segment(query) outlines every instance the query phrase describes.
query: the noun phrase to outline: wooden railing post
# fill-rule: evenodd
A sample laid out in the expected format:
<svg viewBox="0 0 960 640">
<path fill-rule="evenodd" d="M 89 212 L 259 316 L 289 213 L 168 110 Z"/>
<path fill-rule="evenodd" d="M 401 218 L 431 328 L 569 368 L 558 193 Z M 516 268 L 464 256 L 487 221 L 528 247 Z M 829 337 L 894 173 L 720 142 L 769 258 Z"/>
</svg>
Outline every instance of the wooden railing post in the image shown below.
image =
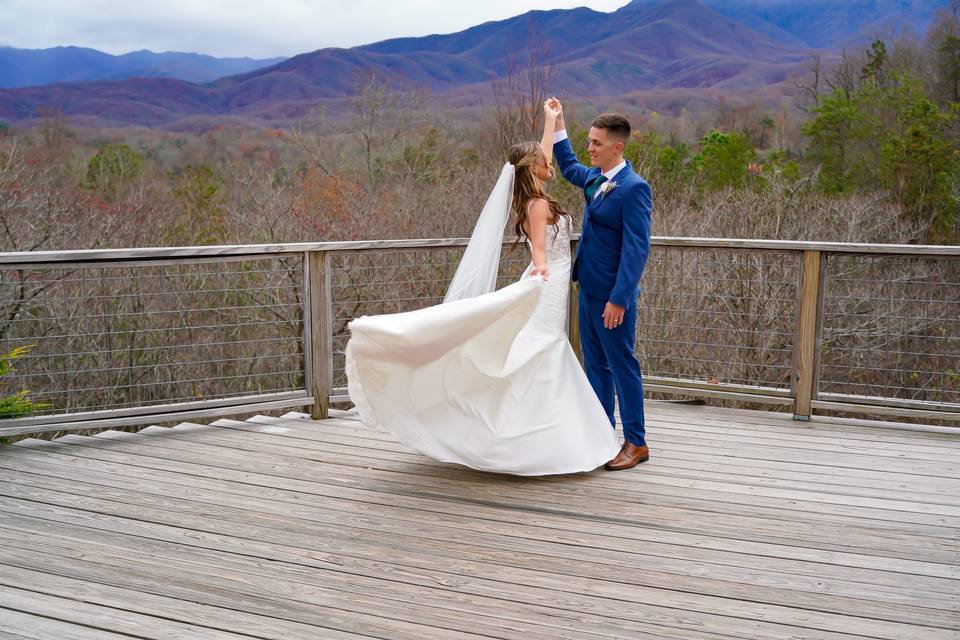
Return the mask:
<svg viewBox="0 0 960 640">
<path fill-rule="evenodd" d="M 578 283 L 571 281 L 569 291 L 568 314 L 568 335 L 571 346 L 579 361 L 582 368 L 583 364 L 583 357 L 580 337 L 579 320 L 579 288 Z M 571 241 L 571 256 L 575 257 L 579 240 L 575 239 Z"/>
<path fill-rule="evenodd" d="M 811 403 L 815 396 L 816 373 L 819 351 L 818 329 L 821 323 L 820 312 L 821 267 L 822 255 L 819 250 L 805 250 L 802 254 L 802 264 L 799 307 L 794 343 L 793 370 L 794 420 L 809 421 L 811 414 Z"/>
<path fill-rule="evenodd" d="M 571 281 L 570 285 L 569 302 L 568 332 L 570 344 L 580 363 L 583 367 L 583 357 L 580 338 L 579 319 L 578 313 L 579 303 L 579 287 L 577 283 Z"/>
<path fill-rule="evenodd" d="M 314 397 L 312 413 L 313 419 L 325 419 L 329 417 L 329 398 L 333 389 L 332 370 L 333 361 L 332 346 L 332 299 L 330 281 L 329 252 L 321 250 L 304 252 L 305 309 L 304 320 L 304 341 L 307 391 Z"/>
</svg>

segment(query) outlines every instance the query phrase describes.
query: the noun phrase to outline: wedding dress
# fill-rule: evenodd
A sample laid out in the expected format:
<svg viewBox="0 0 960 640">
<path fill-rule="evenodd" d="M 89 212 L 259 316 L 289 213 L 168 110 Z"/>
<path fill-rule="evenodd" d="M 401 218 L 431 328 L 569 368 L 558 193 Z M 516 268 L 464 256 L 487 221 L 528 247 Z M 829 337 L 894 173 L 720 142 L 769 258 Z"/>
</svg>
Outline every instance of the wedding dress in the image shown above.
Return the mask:
<svg viewBox="0 0 960 640">
<path fill-rule="evenodd" d="M 614 457 L 619 451 L 618 440 L 569 343 L 566 330 L 571 262 L 569 218 L 562 216 L 557 227 L 547 226 L 547 251 L 548 279 L 529 276 L 532 262 L 519 281 L 494 292 L 410 312 L 357 318 L 348 325 L 352 334 L 345 351 L 349 393 L 364 423 L 388 430 L 407 445 L 439 461 L 457 463 L 480 470 L 521 475 L 546 475 L 590 471 Z"/>
</svg>

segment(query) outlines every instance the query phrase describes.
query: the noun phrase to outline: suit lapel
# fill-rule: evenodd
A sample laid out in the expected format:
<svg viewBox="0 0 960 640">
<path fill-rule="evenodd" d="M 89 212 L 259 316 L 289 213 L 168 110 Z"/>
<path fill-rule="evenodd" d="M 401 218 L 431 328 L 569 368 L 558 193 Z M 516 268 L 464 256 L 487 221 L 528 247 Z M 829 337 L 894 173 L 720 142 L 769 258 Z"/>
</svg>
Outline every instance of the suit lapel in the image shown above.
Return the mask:
<svg viewBox="0 0 960 640">
<path fill-rule="evenodd" d="M 589 213 L 591 208 L 597 200 L 596 198 L 586 202 L 583 227 L 585 231 L 589 220 Z M 598 168 L 597 173 L 592 174 L 590 180 L 586 183 L 588 184 L 594 180 L 600 175 L 602 175 Z M 586 198 L 586 194 L 584 190 L 585 199 Z"/>
<path fill-rule="evenodd" d="M 632 166 L 629 161 L 626 161 L 626 166 L 613 176 L 612 181 L 617 183 L 618 185 L 622 183 L 622 181 L 632 170 Z M 588 211 L 599 208 L 606 196 L 601 193 L 594 198 L 588 205 Z"/>
<path fill-rule="evenodd" d="M 632 170 L 632 166 L 629 160 L 626 161 L 626 166 L 622 169 L 614 176 L 613 181 L 618 182 L 618 185 Z"/>
<path fill-rule="evenodd" d="M 603 199 L 602 195 L 588 202 L 584 213 L 583 230 L 581 236 L 581 240 L 578 244 L 575 258 L 574 259 L 574 273 L 576 273 L 577 266 L 583 246 L 583 240 L 588 234 L 590 226 L 590 211 L 600 206 Z M 619 184 L 627 176 L 629 171 L 632 171 L 632 165 L 628 160 L 626 166 L 614 176 L 613 180 Z M 593 174 L 592 179 L 596 178 L 598 174 Z"/>
</svg>

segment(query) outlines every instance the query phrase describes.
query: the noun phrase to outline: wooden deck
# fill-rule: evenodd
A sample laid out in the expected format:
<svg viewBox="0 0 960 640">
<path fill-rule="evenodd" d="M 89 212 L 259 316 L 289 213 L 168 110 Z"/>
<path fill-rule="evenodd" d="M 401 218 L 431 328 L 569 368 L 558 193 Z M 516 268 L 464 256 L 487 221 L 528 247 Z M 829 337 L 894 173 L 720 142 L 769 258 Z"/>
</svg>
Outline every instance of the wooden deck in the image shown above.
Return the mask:
<svg viewBox="0 0 960 640">
<path fill-rule="evenodd" d="M 144 430 L 138 434 L 108 432 L 96 437 L 67 436 L 53 443 L 30 440 L 0 450 L 0 637 L 24 639 L 304 639 L 379 638 L 393 640 L 456 639 L 808 639 L 873 638 L 919 640 L 960 639 L 960 436 L 839 424 L 799 423 L 771 414 L 650 402 L 648 416 L 652 460 L 633 471 L 528 479 L 489 475 L 433 462 L 348 418 L 314 423 L 301 415 Z"/>
</svg>

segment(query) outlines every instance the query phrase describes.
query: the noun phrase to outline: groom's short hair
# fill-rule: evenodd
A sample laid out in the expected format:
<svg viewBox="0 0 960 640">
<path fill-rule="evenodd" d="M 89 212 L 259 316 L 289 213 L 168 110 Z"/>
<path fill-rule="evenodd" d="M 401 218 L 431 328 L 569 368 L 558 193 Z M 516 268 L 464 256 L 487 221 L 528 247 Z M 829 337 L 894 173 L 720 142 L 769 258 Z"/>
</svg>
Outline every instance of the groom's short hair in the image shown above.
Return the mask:
<svg viewBox="0 0 960 640">
<path fill-rule="evenodd" d="M 594 119 L 591 126 L 597 128 L 606 130 L 615 137 L 625 142 L 629 139 L 631 132 L 631 127 L 629 122 L 625 116 L 613 113 L 606 113 L 598 116 Z"/>
</svg>

